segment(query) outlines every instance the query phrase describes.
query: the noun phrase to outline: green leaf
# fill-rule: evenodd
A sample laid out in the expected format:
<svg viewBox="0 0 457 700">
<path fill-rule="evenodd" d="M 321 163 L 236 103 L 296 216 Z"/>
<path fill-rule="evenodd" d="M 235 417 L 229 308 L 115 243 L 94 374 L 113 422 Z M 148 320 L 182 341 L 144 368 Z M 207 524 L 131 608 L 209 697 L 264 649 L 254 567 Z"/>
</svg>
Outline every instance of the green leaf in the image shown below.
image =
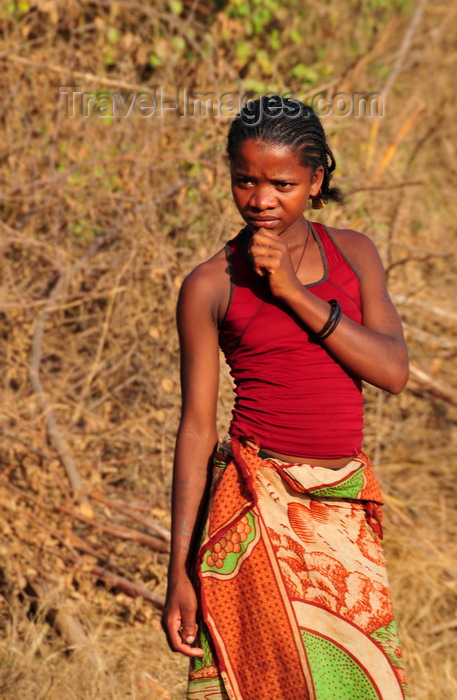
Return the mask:
<svg viewBox="0 0 457 700">
<path fill-rule="evenodd" d="M 262 49 L 257 52 L 257 61 L 261 68 L 263 73 L 269 76 L 273 74 L 273 65 L 266 50 Z"/>
<path fill-rule="evenodd" d="M 179 0 L 170 0 L 170 8 L 174 15 L 180 15 L 183 11 L 183 3 Z"/>
<path fill-rule="evenodd" d="M 172 39 L 172 44 L 175 49 L 179 52 L 183 52 L 186 47 L 186 43 L 185 39 L 181 36 L 174 36 Z"/>
<path fill-rule="evenodd" d="M 251 56 L 253 51 L 253 45 L 249 42 L 242 41 L 235 44 L 235 55 L 241 62 L 246 63 Z"/>
<path fill-rule="evenodd" d="M 253 78 L 248 78 L 244 83 L 243 87 L 245 92 L 253 92 L 259 95 L 266 94 L 270 91 L 267 84 L 257 79 Z"/>
<path fill-rule="evenodd" d="M 289 37 L 293 42 L 297 44 L 301 42 L 302 40 L 302 36 L 295 30 L 290 30 L 289 33 Z"/>
<path fill-rule="evenodd" d="M 270 46 L 272 50 L 277 51 L 281 48 L 281 43 L 278 30 L 274 30 L 271 32 L 270 41 Z"/>
<path fill-rule="evenodd" d="M 291 71 L 291 76 L 307 84 L 313 84 L 317 80 L 318 76 L 317 72 L 313 69 L 303 64 L 297 64 Z"/>
<path fill-rule="evenodd" d="M 108 30 L 107 35 L 108 41 L 112 43 L 117 43 L 119 40 L 120 36 L 119 32 L 116 28 L 112 27 L 111 26 Z"/>
<path fill-rule="evenodd" d="M 149 57 L 149 62 L 152 67 L 159 67 L 163 65 L 163 61 L 155 54 L 151 54 Z"/>
</svg>

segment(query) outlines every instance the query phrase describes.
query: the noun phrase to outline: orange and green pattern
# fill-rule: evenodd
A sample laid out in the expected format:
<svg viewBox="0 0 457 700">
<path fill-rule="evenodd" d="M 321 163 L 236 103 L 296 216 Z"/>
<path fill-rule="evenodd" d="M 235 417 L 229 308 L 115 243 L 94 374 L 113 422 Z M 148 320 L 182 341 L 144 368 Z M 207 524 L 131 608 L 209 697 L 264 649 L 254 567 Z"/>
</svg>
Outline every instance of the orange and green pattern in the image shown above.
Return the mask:
<svg viewBox="0 0 457 700">
<path fill-rule="evenodd" d="M 380 538 L 382 495 L 366 455 L 361 454 L 340 471 L 259 458 L 257 447 L 249 440 L 232 439 L 227 458 L 227 445 L 219 452 L 215 466 L 210 508 L 199 556 L 199 578 L 202 616 L 199 641 L 206 654 L 191 663 L 187 698 L 198 700 L 402 700 L 407 697 L 401 650 L 398 640 Z"/>
</svg>

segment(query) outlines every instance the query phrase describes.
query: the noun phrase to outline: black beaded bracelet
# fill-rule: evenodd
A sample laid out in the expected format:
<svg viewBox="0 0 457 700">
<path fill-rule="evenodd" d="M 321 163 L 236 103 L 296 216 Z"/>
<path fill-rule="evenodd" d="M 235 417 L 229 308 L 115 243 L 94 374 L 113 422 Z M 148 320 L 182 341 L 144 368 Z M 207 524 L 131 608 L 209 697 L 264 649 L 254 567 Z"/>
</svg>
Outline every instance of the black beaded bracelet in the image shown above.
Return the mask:
<svg viewBox="0 0 457 700">
<path fill-rule="evenodd" d="M 326 323 L 320 331 L 309 335 L 310 342 L 319 342 L 327 338 L 335 329 L 340 321 L 342 312 L 340 305 L 338 301 L 334 299 L 328 301 L 331 307 L 331 311 L 328 319 Z"/>
</svg>

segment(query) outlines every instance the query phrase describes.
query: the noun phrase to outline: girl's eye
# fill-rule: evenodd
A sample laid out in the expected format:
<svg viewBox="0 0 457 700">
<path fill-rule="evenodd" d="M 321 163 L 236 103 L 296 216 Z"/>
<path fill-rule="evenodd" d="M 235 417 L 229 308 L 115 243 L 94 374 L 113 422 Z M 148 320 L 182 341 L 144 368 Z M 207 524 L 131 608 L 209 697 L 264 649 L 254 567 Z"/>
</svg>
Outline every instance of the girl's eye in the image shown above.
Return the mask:
<svg viewBox="0 0 457 700">
<path fill-rule="evenodd" d="M 276 182 L 275 185 L 280 188 L 283 189 L 289 189 L 292 187 L 292 183 L 286 182 Z"/>
<path fill-rule="evenodd" d="M 253 181 L 248 178 L 238 178 L 237 180 L 237 184 L 242 187 L 248 187 L 253 185 L 254 184 Z"/>
</svg>

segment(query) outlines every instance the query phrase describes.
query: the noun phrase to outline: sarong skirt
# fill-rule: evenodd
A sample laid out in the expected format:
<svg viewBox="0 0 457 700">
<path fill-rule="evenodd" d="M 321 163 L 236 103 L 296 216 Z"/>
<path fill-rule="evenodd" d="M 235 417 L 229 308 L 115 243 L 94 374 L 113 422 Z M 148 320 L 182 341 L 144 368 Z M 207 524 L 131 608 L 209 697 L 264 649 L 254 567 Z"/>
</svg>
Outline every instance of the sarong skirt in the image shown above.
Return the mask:
<svg viewBox="0 0 457 700">
<path fill-rule="evenodd" d="M 197 571 L 201 610 L 198 642 L 205 651 L 204 656 L 191 661 L 187 698 L 197 700 L 402 700 L 407 697 L 401 650 L 397 635 L 381 542 L 381 492 L 367 457 L 363 452 L 342 469 L 337 470 L 262 458 L 256 445 L 250 439 L 234 438 L 221 446 L 215 456 L 210 505 L 198 559 Z"/>
</svg>

